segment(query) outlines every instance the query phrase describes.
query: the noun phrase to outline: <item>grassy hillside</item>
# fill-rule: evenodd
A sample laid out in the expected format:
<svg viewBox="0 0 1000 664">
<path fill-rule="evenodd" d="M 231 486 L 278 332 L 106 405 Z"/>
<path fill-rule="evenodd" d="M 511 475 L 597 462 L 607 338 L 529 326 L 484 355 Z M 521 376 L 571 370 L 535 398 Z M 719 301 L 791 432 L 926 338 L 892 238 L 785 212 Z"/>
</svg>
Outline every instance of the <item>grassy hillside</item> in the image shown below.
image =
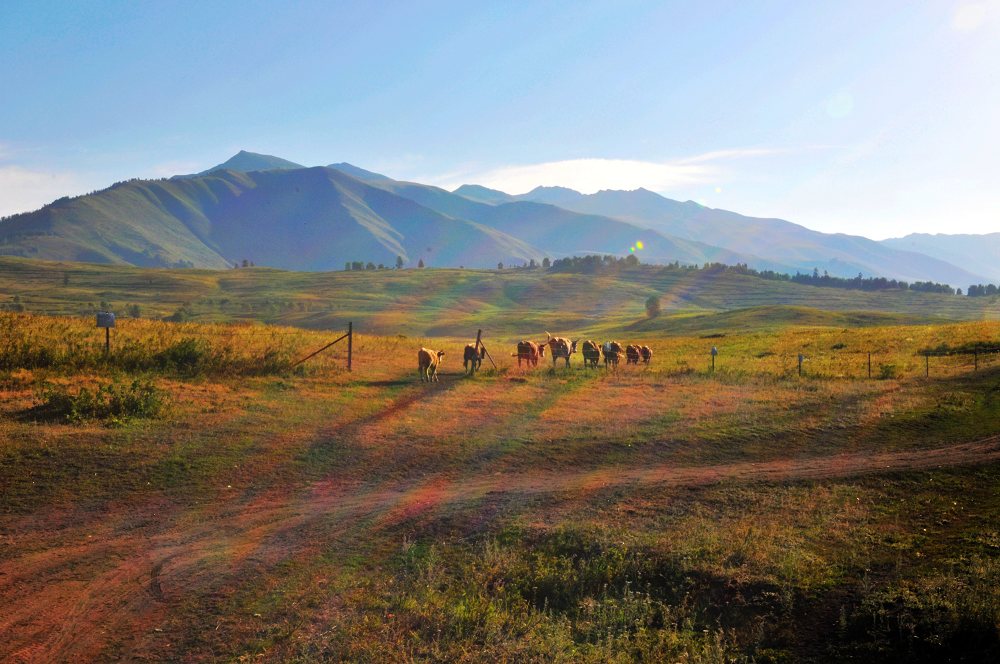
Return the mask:
<svg viewBox="0 0 1000 664">
<path fill-rule="evenodd" d="M 5 536 L 0 555 L 0 661 L 469 661 L 662 662 L 995 661 L 1000 654 L 1000 410 L 1000 364 L 949 365 L 927 380 L 917 370 L 874 381 L 831 372 L 833 359 L 800 378 L 783 360 L 807 339 L 831 354 L 885 341 L 887 363 L 910 362 L 915 344 L 997 335 L 999 323 L 849 329 L 784 327 L 716 339 L 643 333 L 655 352 L 653 365 L 616 371 L 520 369 L 498 352 L 499 369 L 464 378 L 456 358 L 467 339 L 359 335 L 353 373 L 345 372 L 341 347 L 296 372 L 279 362 L 253 370 L 253 358 L 292 356 L 326 342 L 328 334 L 290 328 L 124 321 L 111 357 L 104 359 L 90 320 L 0 314 L 0 530 Z M 149 384 L 161 408 L 121 417 L 58 410 L 137 378 Z M 416 381 L 416 348 L 445 349 L 442 382 L 429 385 Z M 723 348 L 719 370 L 709 375 L 703 353 L 708 342 Z M 146 357 L 151 361 L 139 375 L 123 368 Z"/>
<path fill-rule="evenodd" d="M 1000 305 L 995 298 L 973 298 L 903 291 L 865 292 L 807 286 L 745 276 L 643 266 L 635 270 L 605 275 L 558 274 L 543 270 L 458 270 L 442 269 L 309 273 L 258 268 L 220 271 L 144 269 L 121 266 L 55 263 L 0 257 L 0 303 L 12 307 L 16 296 L 27 311 L 76 315 L 94 311 L 103 300 L 121 312 L 127 304 L 138 304 L 143 317 L 161 318 L 183 310 L 184 316 L 203 321 L 254 320 L 313 328 L 340 328 L 349 320 L 371 332 L 459 336 L 481 327 L 503 336 L 549 332 L 598 336 L 631 330 L 688 333 L 734 328 L 772 327 L 779 323 L 844 326 L 855 324 L 952 320 L 991 320 L 1000 318 Z M 665 314 L 647 321 L 643 302 L 651 295 L 660 296 Z"/>
</svg>

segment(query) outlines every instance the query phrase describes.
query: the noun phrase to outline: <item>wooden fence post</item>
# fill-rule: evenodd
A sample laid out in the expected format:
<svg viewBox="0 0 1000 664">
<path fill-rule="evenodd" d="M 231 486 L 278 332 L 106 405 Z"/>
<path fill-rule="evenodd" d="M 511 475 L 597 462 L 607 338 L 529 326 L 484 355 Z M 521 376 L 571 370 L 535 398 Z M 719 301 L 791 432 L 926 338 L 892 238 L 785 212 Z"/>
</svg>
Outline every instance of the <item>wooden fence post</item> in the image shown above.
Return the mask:
<svg viewBox="0 0 1000 664">
<path fill-rule="evenodd" d="M 870 380 L 872 375 L 871 372 L 872 367 L 871 362 L 871 352 L 868 352 L 868 367 L 867 365 L 868 373 L 868 377 Z"/>
<path fill-rule="evenodd" d="M 347 368 L 350 373 L 352 370 L 352 362 L 353 340 L 353 322 L 349 322 L 348 331 L 348 341 L 347 364 Z"/>
<path fill-rule="evenodd" d="M 925 353 L 925 377 L 929 377 L 929 353 Z"/>
<path fill-rule="evenodd" d="M 489 359 L 495 370 L 499 370 L 494 360 L 485 345 L 481 340 L 482 329 L 477 330 L 476 347 L 477 351 L 480 346 L 482 347 L 485 354 L 488 359 Z"/>
</svg>

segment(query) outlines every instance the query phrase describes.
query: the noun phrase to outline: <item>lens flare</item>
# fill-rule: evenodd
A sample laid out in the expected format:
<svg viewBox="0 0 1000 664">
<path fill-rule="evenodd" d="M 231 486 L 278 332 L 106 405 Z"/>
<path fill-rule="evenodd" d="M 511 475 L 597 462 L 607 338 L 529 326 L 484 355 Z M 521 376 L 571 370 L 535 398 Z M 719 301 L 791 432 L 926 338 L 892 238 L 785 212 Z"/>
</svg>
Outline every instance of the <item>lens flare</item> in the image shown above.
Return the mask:
<svg viewBox="0 0 1000 664">
<path fill-rule="evenodd" d="M 642 250 L 644 247 L 644 245 L 642 241 L 637 241 L 635 246 L 638 250 Z"/>
</svg>

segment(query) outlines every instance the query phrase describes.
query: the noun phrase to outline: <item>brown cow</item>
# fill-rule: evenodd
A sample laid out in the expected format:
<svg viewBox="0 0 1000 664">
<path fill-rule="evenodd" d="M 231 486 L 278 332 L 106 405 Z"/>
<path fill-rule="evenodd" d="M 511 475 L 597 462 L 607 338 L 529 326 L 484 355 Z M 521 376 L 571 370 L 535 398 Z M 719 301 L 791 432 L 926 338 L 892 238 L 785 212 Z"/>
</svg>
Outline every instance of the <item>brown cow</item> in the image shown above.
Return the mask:
<svg viewBox="0 0 1000 664">
<path fill-rule="evenodd" d="M 519 368 L 523 359 L 528 366 L 536 367 L 540 357 L 544 357 L 545 348 L 545 344 L 540 344 L 531 341 L 523 340 L 517 343 L 517 353 L 511 355 L 518 358 L 518 364 Z"/>
<path fill-rule="evenodd" d="M 589 367 L 596 368 L 601 358 L 601 353 L 600 346 L 595 342 L 591 340 L 585 340 L 582 344 L 582 353 L 584 360 L 585 367 Z"/>
<path fill-rule="evenodd" d="M 565 338 L 559 337 L 553 337 L 546 331 L 547 339 L 546 344 L 549 346 L 554 368 L 558 359 L 564 357 L 567 369 L 570 365 L 570 355 L 576 353 L 577 344 L 577 340 L 571 341 Z"/>
<path fill-rule="evenodd" d="M 485 346 L 481 346 L 477 352 L 476 344 L 466 344 L 464 351 L 463 363 L 467 374 L 473 373 L 479 369 L 485 356 L 486 351 Z"/>
<path fill-rule="evenodd" d="M 650 363 L 652 355 L 651 349 L 647 346 L 644 345 L 640 347 L 640 352 L 643 363 L 647 365 Z"/>
<path fill-rule="evenodd" d="M 638 364 L 640 360 L 641 354 L 640 347 L 637 345 L 631 345 L 631 344 L 626 347 L 626 356 L 627 364 Z"/>
<path fill-rule="evenodd" d="M 621 357 L 624 353 L 624 348 L 619 342 L 613 341 L 606 341 L 602 346 L 602 352 L 606 369 L 610 366 L 617 367 Z"/>
<path fill-rule="evenodd" d="M 421 348 L 418 352 L 418 362 L 421 381 L 431 382 L 435 381 L 439 382 L 438 369 L 442 361 L 444 351 L 435 351 L 425 348 Z"/>
</svg>

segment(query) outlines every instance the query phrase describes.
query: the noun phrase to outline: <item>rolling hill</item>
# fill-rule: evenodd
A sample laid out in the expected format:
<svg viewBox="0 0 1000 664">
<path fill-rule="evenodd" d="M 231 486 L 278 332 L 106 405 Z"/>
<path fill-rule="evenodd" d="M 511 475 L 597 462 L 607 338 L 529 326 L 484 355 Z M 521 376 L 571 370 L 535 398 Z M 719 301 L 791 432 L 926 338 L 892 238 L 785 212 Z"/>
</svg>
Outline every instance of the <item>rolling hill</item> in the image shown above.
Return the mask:
<svg viewBox="0 0 1000 664">
<path fill-rule="evenodd" d="M 214 321 L 250 320 L 316 329 L 340 329 L 352 320 L 358 328 L 372 333 L 447 336 L 463 336 L 483 327 L 492 336 L 569 332 L 603 336 L 643 330 L 667 334 L 690 334 L 700 330 L 763 328 L 781 324 L 846 327 L 967 320 L 996 320 L 1000 315 L 997 297 L 972 297 L 893 290 L 878 293 L 811 286 L 732 273 L 650 266 L 599 274 L 560 273 L 542 269 L 490 270 L 422 269 L 322 272 L 295 272 L 264 268 L 230 270 L 156 269 L 75 263 L 63 263 L 0 257 L 0 305 L 10 306 L 16 296 L 20 307 L 33 313 L 91 315 L 103 299 L 113 311 L 123 312 L 126 305 L 138 305 L 143 318 L 162 318 L 182 311 L 181 320 Z M 664 315 L 647 320 L 643 303 L 651 295 L 661 298 Z"/>
</svg>

